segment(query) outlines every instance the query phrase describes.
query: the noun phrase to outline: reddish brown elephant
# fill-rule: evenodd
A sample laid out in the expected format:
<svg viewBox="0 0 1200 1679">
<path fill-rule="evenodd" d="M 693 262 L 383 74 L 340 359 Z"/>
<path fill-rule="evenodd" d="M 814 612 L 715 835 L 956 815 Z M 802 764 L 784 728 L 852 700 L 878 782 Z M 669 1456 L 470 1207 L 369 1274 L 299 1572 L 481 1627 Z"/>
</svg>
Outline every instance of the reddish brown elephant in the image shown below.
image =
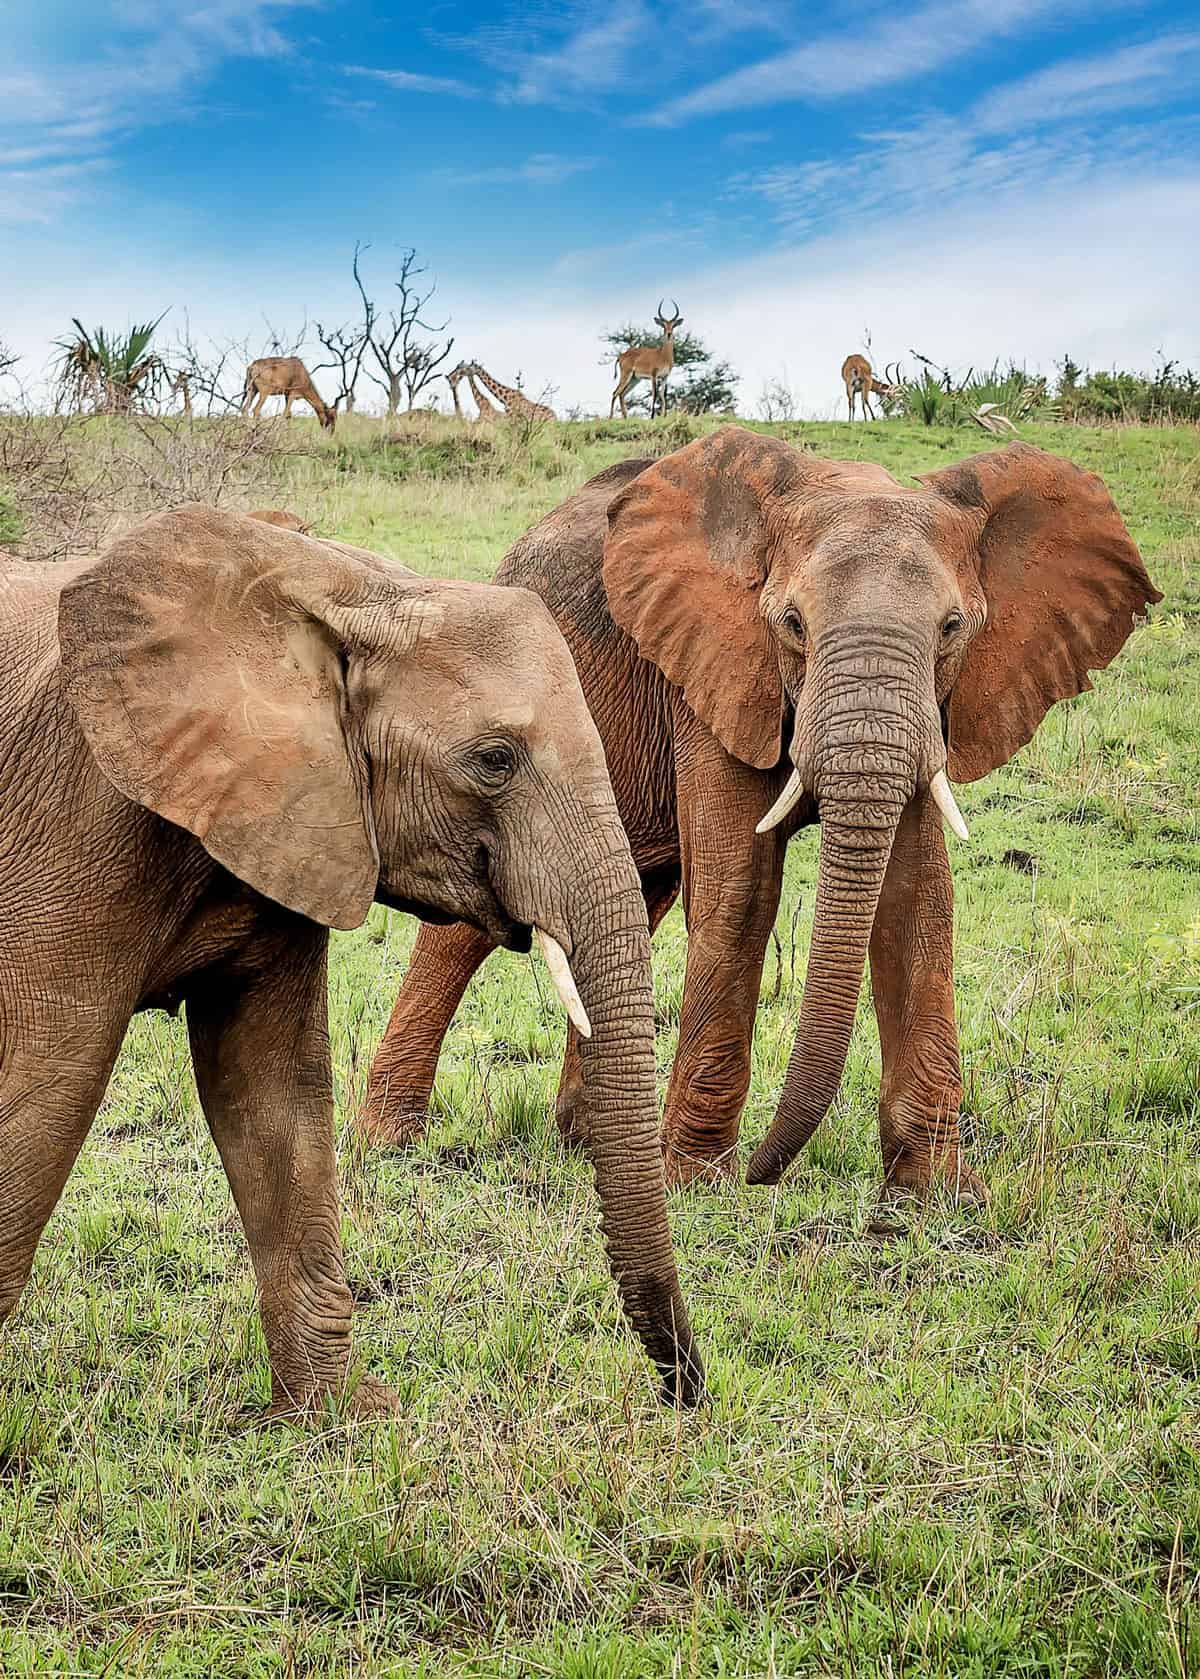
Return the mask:
<svg viewBox="0 0 1200 1679">
<path fill-rule="evenodd" d="M 882 1051 L 880 1130 L 886 1188 L 923 1193 L 939 1172 L 965 1197 L 983 1194 L 959 1150 L 961 1081 L 953 996 L 952 890 L 941 817 L 962 828 L 946 775 L 970 782 L 1007 761 L 1032 735 L 1050 706 L 1089 687 L 1087 671 L 1109 664 L 1156 592 L 1101 480 L 1056 457 L 1020 443 L 958 463 L 904 487 L 878 465 L 824 460 L 769 437 L 730 426 L 657 462 L 629 461 L 602 473 L 515 544 L 496 579 L 540 593 L 565 634 L 601 737 L 654 928 L 682 884 L 689 950 L 677 1052 L 666 1103 L 664 1141 L 670 1182 L 730 1169 L 750 1073 L 751 1038 L 765 949 L 777 913 L 786 841 L 801 825 L 822 822 L 812 946 L 798 1029 L 775 1121 L 749 1163 L 749 1182 L 775 1183 L 831 1105 L 842 1077 L 868 948 Z M 483 934 L 424 928 L 371 1074 L 363 1126 L 380 1143 L 410 1139 L 422 1127 L 442 1038 L 469 978 L 491 947 Z M 557 1109 L 565 1133 L 577 1130 L 578 1046 L 569 1038 Z"/>
</svg>

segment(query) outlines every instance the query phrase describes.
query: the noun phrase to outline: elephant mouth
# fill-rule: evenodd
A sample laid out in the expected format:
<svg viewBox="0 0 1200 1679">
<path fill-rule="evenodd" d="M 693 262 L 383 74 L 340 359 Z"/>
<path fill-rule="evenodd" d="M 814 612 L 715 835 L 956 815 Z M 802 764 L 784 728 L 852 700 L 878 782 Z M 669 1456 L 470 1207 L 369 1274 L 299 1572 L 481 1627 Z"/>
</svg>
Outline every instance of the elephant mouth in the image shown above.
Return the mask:
<svg viewBox="0 0 1200 1679">
<path fill-rule="evenodd" d="M 470 914 L 464 909 L 456 912 L 426 901 L 395 894 L 379 888 L 376 893 L 376 899 L 388 908 L 412 915 L 428 925 L 441 926 L 465 923 L 488 935 L 496 944 L 515 952 L 525 954 L 531 950 L 534 930 L 531 925 L 513 919 L 498 900 L 478 915 Z"/>
</svg>

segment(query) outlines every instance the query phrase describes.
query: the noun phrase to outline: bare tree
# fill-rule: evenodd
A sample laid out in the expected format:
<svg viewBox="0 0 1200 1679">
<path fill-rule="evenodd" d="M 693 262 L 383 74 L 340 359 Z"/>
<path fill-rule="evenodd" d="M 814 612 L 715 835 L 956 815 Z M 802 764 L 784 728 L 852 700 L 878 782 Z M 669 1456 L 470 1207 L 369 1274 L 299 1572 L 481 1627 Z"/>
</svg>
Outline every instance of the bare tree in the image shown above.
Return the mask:
<svg viewBox="0 0 1200 1679">
<path fill-rule="evenodd" d="M 793 391 L 787 381 L 786 374 L 771 377 L 764 382 L 758 404 L 759 415 L 765 422 L 785 422 L 794 420 L 796 413 L 796 403 Z"/>
<path fill-rule="evenodd" d="M 368 363 L 363 370 L 386 394 L 388 415 L 396 415 L 403 397 L 410 413 L 419 394 L 438 376 L 438 369 L 449 358 L 454 342 L 453 336 L 444 342 L 418 338 L 418 333 L 441 334 L 450 322 L 435 326 L 422 318 L 422 313 L 437 289 L 433 282 L 423 291 L 421 279 L 429 270 L 418 263 L 415 248 L 407 248 L 402 255 L 400 277 L 393 283 L 399 295 L 399 308 L 383 315 L 368 296 L 359 270 L 359 256 L 368 246 L 356 245 L 352 267 L 355 282 L 362 300 L 364 315 L 363 333 L 377 372 Z"/>
<path fill-rule="evenodd" d="M 334 403 L 347 413 L 354 412 L 356 389 L 368 343 L 365 327 L 352 324 L 329 327 L 316 320 L 314 324 L 317 338 L 332 359 L 312 364 L 310 371 L 314 373 L 327 369 L 336 369 L 339 387 Z"/>
<path fill-rule="evenodd" d="M 189 322 L 185 316 L 184 329 L 165 358 L 172 374 L 172 391 L 180 394 L 186 388 L 194 405 L 202 405 L 207 415 L 238 412 L 243 402 L 245 369 L 252 358 L 247 342 L 211 342 L 203 348 L 192 335 Z"/>
<path fill-rule="evenodd" d="M 0 339 L 0 378 L 12 370 L 20 358 L 15 352 L 11 351 L 4 341 Z"/>
</svg>

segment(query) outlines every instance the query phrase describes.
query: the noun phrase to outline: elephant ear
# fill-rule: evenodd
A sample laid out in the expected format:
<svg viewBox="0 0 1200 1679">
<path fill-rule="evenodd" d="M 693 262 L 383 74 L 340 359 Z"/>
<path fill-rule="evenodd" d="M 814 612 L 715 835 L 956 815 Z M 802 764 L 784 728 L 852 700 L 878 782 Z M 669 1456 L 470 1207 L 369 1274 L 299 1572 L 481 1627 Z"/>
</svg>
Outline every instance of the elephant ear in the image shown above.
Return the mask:
<svg viewBox="0 0 1200 1679">
<path fill-rule="evenodd" d="M 62 592 L 58 626 L 65 690 L 98 765 L 122 794 L 198 837 L 212 857 L 263 895 L 324 925 L 348 929 L 362 922 L 374 895 L 379 864 L 363 764 L 346 740 L 342 649 L 331 623 L 359 594 L 378 593 L 382 579 L 347 551 L 211 507 L 191 506 L 154 517 L 120 539 Z"/>
<path fill-rule="evenodd" d="M 922 482 L 962 510 L 982 514 L 978 578 L 987 602 L 987 621 L 969 649 L 947 706 L 949 773 L 957 780 L 973 781 L 1008 761 L 1031 738 L 1051 705 L 1091 688 L 1087 673 L 1110 664 L 1149 605 L 1160 598 L 1102 480 L 1067 461 L 1021 442 L 923 476 Z"/>
<path fill-rule="evenodd" d="M 759 609 L 760 591 L 766 580 L 773 503 L 799 486 L 804 474 L 804 457 L 782 441 L 730 425 L 672 454 L 647 468 L 610 503 L 603 567 L 604 582 L 613 619 L 633 638 L 641 654 L 682 691 L 691 709 L 732 755 L 756 768 L 772 768 L 780 759 L 784 697 L 774 637 Z"/>
</svg>

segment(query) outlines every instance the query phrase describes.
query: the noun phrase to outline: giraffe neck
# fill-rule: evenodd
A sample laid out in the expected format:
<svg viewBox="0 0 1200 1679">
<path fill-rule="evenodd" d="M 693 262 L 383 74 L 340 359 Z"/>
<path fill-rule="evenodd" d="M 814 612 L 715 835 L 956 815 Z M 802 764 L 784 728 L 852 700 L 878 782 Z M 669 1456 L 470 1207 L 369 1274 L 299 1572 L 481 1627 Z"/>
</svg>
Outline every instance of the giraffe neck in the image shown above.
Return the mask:
<svg viewBox="0 0 1200 1679">
<path fill-rule="evenodd" d="M 520 392 L 497 381 L 481 367 L 477 366 L 476 371 L 479 378 L 494 395 L 510 409 L 525 409 L 530 406 L 529 401 Z"/>
<path fill-rule="evenodd" d="M 467 377 L 474 398 L 481 414 L 489 414 L 494 415 L 498 412 L 494 407 L 480 391 L 476 383 L 474 374 L 468 372 Z"/>
</svg>

